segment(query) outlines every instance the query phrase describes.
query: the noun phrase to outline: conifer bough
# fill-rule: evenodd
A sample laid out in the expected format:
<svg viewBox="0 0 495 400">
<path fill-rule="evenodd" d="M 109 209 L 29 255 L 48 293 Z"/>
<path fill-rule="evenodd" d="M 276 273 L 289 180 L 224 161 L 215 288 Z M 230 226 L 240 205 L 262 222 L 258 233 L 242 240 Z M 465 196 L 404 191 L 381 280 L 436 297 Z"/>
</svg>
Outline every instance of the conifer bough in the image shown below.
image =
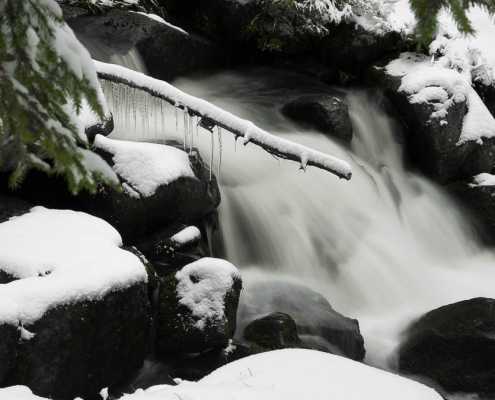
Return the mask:
<svg viewBox="0 0 495 400">
<path fill-rule="evenodd" d="M 0 171 L 10 171 L 10 185 L 18 185 L 28 170 L 32 168 L 64 176 L 71 191 L 76 192 L 82 189 L 94 191 L 98 181 L 112 179 L 107 165 L 98 156 L 87 149 L 87 141 L 78 116 L 84 101 L 99 117 L 103 117 L 104 111 L 98 95 L 99 85 L 91 58 L 86 50 L 77 40 L 64 21 L 60 7 L 52 0 L 0 0 Z"/>
</svg>

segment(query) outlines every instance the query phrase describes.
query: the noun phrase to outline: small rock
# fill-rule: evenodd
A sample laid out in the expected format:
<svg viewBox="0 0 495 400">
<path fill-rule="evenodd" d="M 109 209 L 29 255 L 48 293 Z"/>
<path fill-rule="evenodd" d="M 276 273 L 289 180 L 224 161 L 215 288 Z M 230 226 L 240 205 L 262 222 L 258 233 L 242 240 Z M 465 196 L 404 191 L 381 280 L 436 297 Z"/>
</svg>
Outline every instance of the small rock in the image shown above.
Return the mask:
<svg viewBox="0 0 495 400">
<path fill-rule="evenodd" d="M 298 98 L 284 105 L 282 111 L 285 115 L 294 120 L 317 129 L 331 137 L 336 138 L 348 143 L 352 140 L 353 134 L 353 130 L 347 103 L 343 95 L 311 95 Z"/>
<path fill-rule="evenodd" d="M 301 341 L 297 333 L 297 327 L 295 322 L 288 314 L 280 313 L 273 313 L 251 322 L 244 330 L 244 338 L 250 342 L 265 349 L 273 350 L 287 348 L 300 347 Z"/>
<path fill-rule="evenodd" d="M 365 353 L 364 340 L 360 332 L 358 321 L 344 316 L 333 309 L 328 301 L 322 295 L 304 286 L 284 281 L 268 280 L 252 282 L 246 287 L 241 298 L 238 317 L 239 323 L 239 332 L 244 332 L 245 327 L 253 321 L 268 314 L 277 312 L 290 315 L 296 323 L 297 331 L 302 343 L 301 347 L 314 348 L 318 350 L 340 355 L 359 361 L 363 360 Z M 318 345 L 313 347 L 314 342 Z"/>
</svg>

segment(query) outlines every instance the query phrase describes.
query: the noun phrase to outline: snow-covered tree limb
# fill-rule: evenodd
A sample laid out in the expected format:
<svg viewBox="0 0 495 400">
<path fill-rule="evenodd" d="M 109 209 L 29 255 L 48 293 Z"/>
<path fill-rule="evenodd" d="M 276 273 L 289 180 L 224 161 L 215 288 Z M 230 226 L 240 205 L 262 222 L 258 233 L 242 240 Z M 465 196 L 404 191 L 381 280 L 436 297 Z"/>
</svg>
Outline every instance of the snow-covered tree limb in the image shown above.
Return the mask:
<svg viewBox="0 0 495 400">
<path fill-rule="evenodd" d="M 122 84 L 144 91 L 169 103 L 174 106 L 185 110 L 192 116 L 197 116 L 201 118 L 201 126 L 211 130 L 213 126 L 217 126 L 231 133 L 237 138 L 242 138 L 244 144 L 253 143 L 271 154 L 284 159 L 295 161 L 300 163 L 303 170 L 308 166 L 313 166 L 330 172 L 341 178 L 349 180 L 352 174 L 349 163 L 332 156 L 268 133 L 255 125 L 250 121 L 242 119 L 206 101 L 185 93 L 168 83 L 128 69 L 120 66 L 95 61 L 97 72 L 100 79 Z"/>
</svg>

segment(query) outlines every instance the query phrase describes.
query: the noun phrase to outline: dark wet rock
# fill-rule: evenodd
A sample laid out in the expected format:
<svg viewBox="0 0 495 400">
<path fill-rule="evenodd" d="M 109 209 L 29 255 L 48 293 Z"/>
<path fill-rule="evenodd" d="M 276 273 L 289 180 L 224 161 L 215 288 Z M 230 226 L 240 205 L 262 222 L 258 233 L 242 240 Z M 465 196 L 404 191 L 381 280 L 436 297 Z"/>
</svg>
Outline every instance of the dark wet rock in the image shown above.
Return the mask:
<svg viewBox="0 0 495 400">
<path fill-rule="evenodd" d="M 353 129 L 349 114 L 348 105 L 344 96 L 338 94 L 333 95 L 313 95 L 300 97 L 290 102 L 283 106 L 282 111 L 285 115 L 294 120 L 303 124 L 317 129 L 331 137 L 339 139 L 349 143 L 352 139 L 353 133 Z"/>
<path fill-rule="evenodd" d="M 223 296 L 223 309 L 214 311 L 209 317 L 196 316 L 187 305 L 182 303 L 177 288 L 179 283 L 176 273 L 172 272 L 161 279 L 158 301 L 158 312 L 156 324 L 156 348 L 159 355 L 166 360 L 172 354 L 182 354 L 203 352 L 210 349 L 224 349 L 233 336 L 236 328 L 236 317 L 242 283 L 240 276 L 233 276 L 232 286 L 225 291 L 221 288 L 215 288 L 213 284 L 210 291 L 206 295 L 212 297 Z M 188 277 L 182 279 L 189 279 L 193 285 L 203 286 L 212 284 L 211 280 L 216 279 L 212 274 L 204 275 L 191 273 Z M 202 262 L 209 259 L 205 258 Z"/>
<path fill-rule="evenodd" d="M 325 81 L 334 83 L 349 84 L 360 80 L 369 66 L 388 54 L 404 50 L 411 46 L 407 38 L 396 32 L 390 32 L 380 35 L 372 33 L 353 23 L 343 23 L 329 28 L 328 35 L 322 38 L 317 35 L 301 34 L 301 30 L 290 27 L 278 29 L 276 35 L 266 34 L 272 31 L 272 26 L 266 32 L 253 30 L 252 21 L 262 15 L 262 2 L 256 1 L 212 0 L 199 0 L 192 3 L 179 0 L 165 0 L 167 11 L 182 24 L 222 44 L 232 55 L 235 61 L 244 62 L 254 60 L 277 65 L 289 65 L 291 69 L 296 69 L 314 74 L 318 70 L 316 74 Z M 276 51 L 260 51 L 260 43 L 270 42 L 270 37 L 275 45 Z"/>
<path fill-rule="evenodd" d="M 325 80 L 342 84 L 348 84 L 362 81 L 365 77 L 369 66 L 390 54 L 404 51 L 410 47 L 411 43 L 410 39 L 396 32 L 390 32 L 380 35 L 374 33 L 366 30 L 358 25 L 343 23 L 331 29 L 328 36 L 322 39 L 322 43 L 314 51 L 321 51 L 321 63 L 329 68 L 327 79 Z"/>
<path fill-rule="evenodd" d="M 399 368 L 401 373 L 425 377 L 438 384 L 448 392 L 457 392 L 474 393 L 491 398 L 495 395 L 495 300 L 486 298 L 476 298 L 441 307 L 426 314 L 410 326 L 407 331 L 407 336 L 401 345 L 399 352 Z"/>
<path fill-rule="evenodd" d="M 479 95 L 491 113 L 491 114 L 495 116 L 495 81 L 492 77 L 492 70 L 483 64 L 473 68 L 471 72 L 472 78 L 473 87 Z"/>
<path fill-rule="evenodd" d="M 149 341 L 150 315 L 146 284 L 140 283 L 126 289 L 110 293 L 98 301 L 83 301 L 50 309 L 42 318 L 32 324 L 23 327 L 35 335 L 31 338 L 19 341 L 18 352 L 15 364 L 3 385 L 27 385 L 38 395 L 58 399 L 72 399 L 78 396 L 91 399 L 98 394 L 101 389 L 124 380 L 140 369 L 148 351 Z"/>
<path fill-rule="evenodd" d="M 13 368 L 15 364 L 17 355 L 17 346 L 20 335 L 18 327 L 13 325 L 4 323 L 0 323 L 0 387 L 4 385 L 5 379 L 9 374 Z"/>
<path fill-rule="evenodd" d="M 243 292 L 238 317 L 239 324 L 238 335 L 243 332 L 246 326 L 251 322 L 270 313 L 278 312 L 290 315 L 296 323 L 297 331 L 302 343 L 302 347 L 312 348 L 312 343 L 318 343 L 317 349 L 348 357 L 355 360 L 362 360 L 365 354 L 364 341 L 359 329 L 359 324 L 357 320 L 348 318 L 334 310 L 326 299 L 318 293 L 302 285 L 281 281 L 258 281 L 250 284 Z M 310 338 L 306 343 L 304 338 Z"/>
<path fill-rule="evenodd" d="M 297 327 L 295 321 L 290 317 L 292 316 L 282 313 L 273 313 L 253 321 L 246 326 L 243 333 L 244 337 L 247 341 L 265 349 L 273 350 L 287 348 L 300 347 L 301 341 L 297 333 Z"/>
<path fill-rule="evenodd" d="M 194 34 L 190 34 L 169 24 L 166 24 L 138 13 L 114 9 L 102 15 L 84 16 L 72 19 L 68 22 L 78 37 L 86 46 L 94 58 L 106 62 L 111 62 L 111 55 L 127 55 L 132 48 L 138 49 L 148 73 L 157 78 L 165 80 L 171 80 L 184 74 L 221 66 L 225 64 L 225 53 L 217 46 L 211 42 Z"/>
<path fill-rule="evenodd" d="M 136 246 L 153 264 L 158 274 L 163 275 L 171 271 L 176 271 L 182 267 L 203 257 L 211 256 L 207 239 L 204 234 L 201 237 L 195 238 L 191 241 L 183 243 L 179 243 L 173 240 L 174 235 L 189 227 L 181 223 L 173 223 L 155 233 L 148 235 L 137 243 Z M 203 225 L 203 221 L 198 221 L 202 223 L 194 225 Z"/>
<path fill-rule="evenodd" d="M 196 381 L 204 377 L 219 368 L 227 364 L 250 355 L 254 354 L 250 348 L 239 343 L 232 342 L 224 349 L 215 349 L 196 355 L 185 355 L 174 360 L 172 366 L 175 376 L 185 380 Z"/>
<path fill-rule="evenodd" d="M 170 365 L 150 358 L 144 361 L 143 365 L 139 371 L 126 382 L 119 385 L 115 385 L 109 388 L 110 399 L 118 399 L 129 393 L 133 393 L 140 388 L 144 390 L 150 387 L 160 385 L 174 385 L 176 384 L 173 379 L 173 371 Z"/>
<path fill-rule="evenodd" d="M 435 103 L 410 103 L 408 94 L 399 91 L 402 78 L 398 76 L 392 76 L 387 74 L 384 67 L 388 61 L 373 68 L 371 72 L 371 79 L 382 89 L 393 105 L 399 118 L 405 126 L 406 149 L 413 163 L 428 175 L 441 183 L 448 183 L 467 178 L 482 172 L 491 172 L 495 163 L 494 139 L 485 140 L 481 143 L 470 141 L 458 145 L 462 132 L 464 117 L 468 111 L 467 100 L 454 97 L 451 105 L 445 118 L 430 118 L 435 109 Z"/>
<path fill-rule="evenodd" d="M 32 204 L 20 198 L 6 195 L 2 195 L 0 192 L 0 223 L 4 222 L 12 217 L 19 216 L 28 212 L 32 208 Z"/>
<path fill-rule="evenodd" d="M 88 139 L 89 143 L 93 143 L 96 135 L 100 135 L 107 136 L 111 134 L 114 128 L 114 120 L 112 115 L 111 115 L 99 123 L 90 126 L 85 128 L 85 133 Z"/>
<path fill-rule="evenodd" d="M 470 214 L 473 218 L 476 227 L 480 235 L 485 242 L 489 244 L 495 244 L 495 186 L 485 185 L 479 185 L 475 183 L 473 179 L 470 179 L 456 182 L 447 186 L 448 191 L 455 196 Z"/>
</svg>

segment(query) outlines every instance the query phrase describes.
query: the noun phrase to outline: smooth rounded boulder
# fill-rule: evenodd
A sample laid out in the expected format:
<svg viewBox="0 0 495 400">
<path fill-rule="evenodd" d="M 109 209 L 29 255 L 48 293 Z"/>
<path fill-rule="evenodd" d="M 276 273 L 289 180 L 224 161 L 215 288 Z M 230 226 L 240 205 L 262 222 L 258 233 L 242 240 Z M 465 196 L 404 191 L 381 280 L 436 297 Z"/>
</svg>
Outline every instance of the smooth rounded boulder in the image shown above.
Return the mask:
<svg viewBox="0 0 495 400">
<path fill-rule="evenodd" d="M 399 369 L 401 373 L 416 376 L 424 377 L 442 387 L 445 391 L 453 393 L 457 392 L 472 393 L 491 398 L 495 395 L 495 300 L 487 298 L 475 298 L 440 307 L 424 315 L 407 329 L 406 337 L 399 349 Z"/>
<path fill-rule="evenodd" d="M 290 315 L 296 323 L 297 331 L 302 343 L 302 347 L 312 348 L 344 356 L 359 361 L 363 360 L 365 355 L 364 340 L 360 332 L 358 320 L 348 318 L 334 310 L 328 301 L 320 294 L 302 285 L 289 282 L 268 279 L 249 281 L 245 286 L 241 300 L 238 317 L 239 323 L 238 335 L 240 340 L 244 340 L 241 334 L 249 323 L 268 314 L 278 312 Z"/>
</svg>

